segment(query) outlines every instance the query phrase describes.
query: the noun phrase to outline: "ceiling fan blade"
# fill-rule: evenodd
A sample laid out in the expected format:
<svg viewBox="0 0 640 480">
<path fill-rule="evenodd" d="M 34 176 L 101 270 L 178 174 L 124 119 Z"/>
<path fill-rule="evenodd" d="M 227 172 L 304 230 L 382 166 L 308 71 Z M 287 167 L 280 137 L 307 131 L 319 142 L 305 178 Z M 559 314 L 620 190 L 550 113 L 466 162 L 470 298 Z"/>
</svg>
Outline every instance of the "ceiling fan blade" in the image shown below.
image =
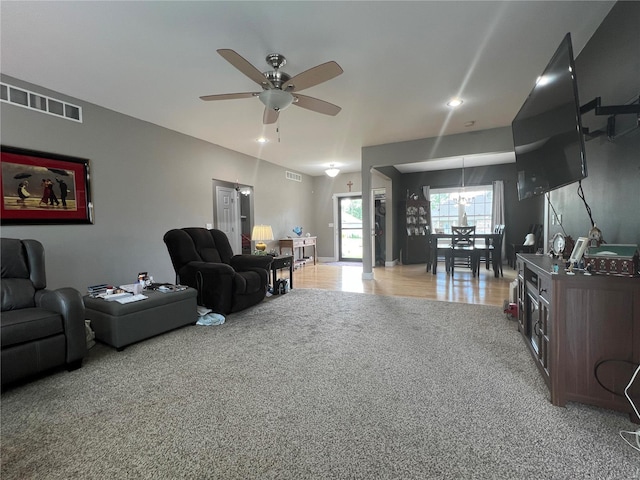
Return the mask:
<svg viewBox="0 0 640 480">
<path fill-rule="evenodd" d="M 218 94 L 202 96 L 199 98 L 205 101 L 220 100 L 236 99 L 247 98 L 253 97 L 258 95 L 258 93 L 248 92 L 244 93 Z"/>
<path fill-rule="evenodd" d="M 244 74 L 255 82 L 262 86 L 268 86 L 272 89 L 274 87 L 270 80 L 267 79 L 262 72 L 233 50 L 229 49 L 218 49 L 217 52 L 230 63 Z"/>
<path fill-rule="evenodd" d="M 338 114 L 341 110 L 341 107 L 319 99 L 303 95 L 298 94 L 294 94 L 295 99 L 293 105 L 324 114 L 334 116 Z"/>
<path fill-rule="evenodd" d="M 272 124 L 277 122 L 279 115 L 279 111 L 273 110 L 275 109 L 265 108 L 263 116 L 263 124 Z"/>
<path fill-rule="evenodd" d="M 335 61 L 330 61 L 317 66 L 303 72 L 293 77 L 282 85 L 282 90 L 287 90 L 287 88 L 292 88 L 292 91 L 301 91 L 329 80 L 343 73 L 342 69 Z"/>
</svg>

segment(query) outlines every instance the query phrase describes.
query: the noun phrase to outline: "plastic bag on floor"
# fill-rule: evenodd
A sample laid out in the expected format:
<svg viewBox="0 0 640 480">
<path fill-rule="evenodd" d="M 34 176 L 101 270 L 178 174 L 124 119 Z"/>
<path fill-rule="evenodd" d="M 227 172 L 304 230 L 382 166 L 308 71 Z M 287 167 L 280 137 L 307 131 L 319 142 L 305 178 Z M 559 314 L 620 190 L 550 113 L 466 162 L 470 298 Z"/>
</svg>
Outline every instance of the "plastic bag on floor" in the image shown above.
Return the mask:
<svg viewBox="0 0 640 480">
<path fill-rule="evenodd" d="M 225 322 L 225 318 L 223 315 L 216 313 L 207 313 L 207 314 L 200 316 L 196 324 L 199 325 L 211 326 L 214 325 L 220 325 Z"/>
</svg>

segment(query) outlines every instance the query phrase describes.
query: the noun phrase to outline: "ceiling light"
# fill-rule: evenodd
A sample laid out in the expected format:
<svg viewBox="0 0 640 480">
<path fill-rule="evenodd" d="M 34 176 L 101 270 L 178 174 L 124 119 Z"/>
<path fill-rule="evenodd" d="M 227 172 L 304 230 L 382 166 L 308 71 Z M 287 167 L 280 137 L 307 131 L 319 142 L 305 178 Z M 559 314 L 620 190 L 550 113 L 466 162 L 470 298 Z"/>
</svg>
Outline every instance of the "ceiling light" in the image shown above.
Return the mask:
<svg viewBox="0 0 640 480">
<path fill-rule="evenodd" d="M 325 170 L 325 173 L 330 177 L 335 177 L 339 174 L 340 170 L 334 167 L 334 164 L 331 164 L 329 169 Z"/>
<path fill-rule="evenodd" d="M 455 108 L 456 107 L 460 106 L 463 102 L 463 100 L 459 98 L 453 98 L 447 102 L 447 106 Z"/>
<path fill-rule="evenodd" d="M 469 121 L 464 124 L 465 127 L 471 127 L 475 125 L 475 121 Z"/>
<path fill-rule="evenodd" d="M 268 139 L 264 137 L 259 137 L 256 141 L 259 143 L 263 144 L 268 142 Z"/>
<path fill-rule="evenodd" d="M 293 102 L 294 98 L 292 94 L 278 89 L 269 89 L 261 92 L 258 96 L 260 100 L 265 106 L 267 108 L 272 109 L 276 111 L 280 111 L 285 109 Z"/>
</svg>

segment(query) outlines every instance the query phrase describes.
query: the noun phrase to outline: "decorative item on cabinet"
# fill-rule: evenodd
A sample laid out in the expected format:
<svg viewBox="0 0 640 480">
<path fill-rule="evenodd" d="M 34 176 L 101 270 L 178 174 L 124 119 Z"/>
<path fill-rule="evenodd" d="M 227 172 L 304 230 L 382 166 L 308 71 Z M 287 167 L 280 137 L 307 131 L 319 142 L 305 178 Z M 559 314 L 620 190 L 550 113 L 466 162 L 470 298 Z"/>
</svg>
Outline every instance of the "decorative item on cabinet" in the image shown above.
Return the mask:
<svg viewBox="0 0 640 480">
<path fill-rule="evenodd" d="M 589 248 L 593 248 L 598 247 L 603 243 L 604 243 L 602 231 L 594 224 L 590 230 L 588 234 L 589 244 Z"/>
<path fill-rule="evenodd" d="M 637 245 L 630 244 L 626 245 L 622 244 L 604 244 L 598 247 L 590 248 L 584 256 L 585 262 L 585 266 L 591 273 L 629 277 L 640 276 L 640 258 Z"/>
</svg>

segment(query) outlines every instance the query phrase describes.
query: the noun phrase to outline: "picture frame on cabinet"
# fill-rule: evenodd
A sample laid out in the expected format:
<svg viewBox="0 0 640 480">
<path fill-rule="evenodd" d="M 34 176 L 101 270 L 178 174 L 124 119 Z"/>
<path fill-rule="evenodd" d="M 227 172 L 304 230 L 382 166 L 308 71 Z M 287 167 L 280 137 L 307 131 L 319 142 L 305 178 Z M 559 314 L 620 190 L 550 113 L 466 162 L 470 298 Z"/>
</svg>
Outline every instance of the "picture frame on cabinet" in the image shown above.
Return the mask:
<svg viewBox="0 0 640 480">
<path fill-rule="evenodd" d="M 588 245 L 588 237 L 579 237 L 576 241 L 573 250 L 569 259 L 569 265 L 577 265 L 581 260 Z"/>
</svg>

